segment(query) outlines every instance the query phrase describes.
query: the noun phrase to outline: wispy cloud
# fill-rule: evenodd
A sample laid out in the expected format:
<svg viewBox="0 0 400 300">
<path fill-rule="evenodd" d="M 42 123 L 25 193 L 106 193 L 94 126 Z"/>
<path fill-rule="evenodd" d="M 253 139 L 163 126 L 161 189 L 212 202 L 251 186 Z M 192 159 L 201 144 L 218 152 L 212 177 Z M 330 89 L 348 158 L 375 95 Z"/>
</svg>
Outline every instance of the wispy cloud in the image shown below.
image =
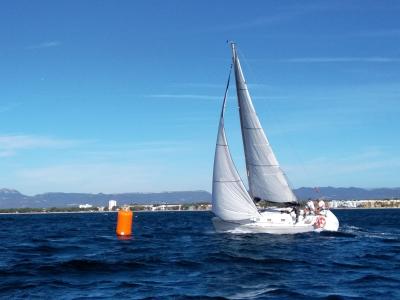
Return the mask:
<svg viewBox="0 0 400 300">
<path fill-rule="evenodd" d="M 27 49 L 39 49 L 46 48 L 57 47 L 61 45 L 61 42 L 57 41 L 46 41 L 41 43 L 28 46 Z"/>
<path fill-rule="evenodd" d="M 220 91 L 218 92 L 224 91 L 225 86 L 226 82 L 222 80 L 220 84 L 206 83 L 177 83 L 170 85 L 173 87 L 185 88 L 206 89 L 215 89 Z M 252 83 L 248 84 L 248 86 L 253 89 L 253 88 L 262 89 L 271 89 L 275 88 L 271 85 L 270 85 L 263 83 Z M 210 97 L 217 97 L 215 96 L 207 96 Z M 168 96 L 168 94 L 165 95 Z"/>
<path fill-rule="evenodd" d="M 88 157 L 92 160 L 99 161 L 119 159 L 117 160 L 126 159 L 124 160 L 135 159 L 142 157 L 142 163 L 144 159 L 154 159 L 154 157 L 161 157 L 166 155 L 186 152 L 190 151 L 194 141 L 147 141 L 149 142 L 129 143 L 123 144 L 103 145 L 101 149 L 90 151 L 81 152 L 82 156 Z"/>
<path fill-rule="evenodd" d="M 27 168 L 16 171 L 16 177 L 18 181 L 23 183 L 25 189 L 37 191 L 49 191 L 49 187 L 54 191 L 65 191 L 73 192 L 78 190 L 80 192 L 105 192 L 109 193 L 127 191 L 150 191 L 155 182 L 159 181 L 162 182 L 166 170 L 161 166 L 154 167 L 154 166 L 135 163 L 109 164 L 111 163 L 79 163 L 77 164 L 64 164 L 35 168 Z"/>
<path fill-rule="evenodd" d="M 44 149 L 42 148 L 60 149 L 72 147 L 77 145 L 82 142 L 74 140 L 58 139 L 48 137 L 27 135 L 4 135 L 0 137 L 0 157 L 14 156 L 17 152 L 21 150 L 32 149 Z"/>
<path fill-rule="evenodd" d="M 197 159 L 202 158 L 204 151 L 200 143 L 187 141 L 150 140 L 143 142 L 120 144 L 114 142 L 107 144 L 96 144 L 95 148 L 79 150 L 66 158 L 60 157 L 57 162 L 49 161 L 44 161 L 32 166 L 26 166 L 13 170 L 4 181 L 18 182 L 22 190 L 33 194 L 48 191 L 95 192 L 104 192 L 111 193 L 116 192 L 178 190 L 208 187 L 209 181 L 204 179 L 199 185 L 200 179 L 209 176 L 209 167 L 200 166 L 193 175 L 190 169 L 194 164 L 198 164 Z M 200 149 L 196 146 L 200 145 Z"/>
<path fill-rule="evenodd" d="M 296 63 L 347 63 L 351 62 L 372 63 L 396 63 L 400 62 L 400 58 L 394 57 L 301 57 L 297 58 L 291 58 L 278 60 L 281 62 Z"/>
<path fill-rule="evenodd" d="M 181 87 L 196 88 L 218 88 L 223 89 L 224 85 L 224 83 L 217 84 L 213 83 L 196 83 L 184 82 L 182 83 L 177 83 L 171 84 L 171 86 L 176 87 L 183 88 Z"/>
<path fill-rule="evenodd" d="M 7 112 L 12 110 L 20 105 L 19 103 L 6 103 L 8 104 L 0 105 L 0 113 L 2 113 Z"/>
<path fill-rule="evenodd" d="M 375 180 L 370 184 L 382 184 L 387 185 L 388 183 L 379 182 L 380 178 L 372 175 L 386 172 L 388 173 L 400 167 L 400 161 L 398 157 L 392 156 L 380 149 L 360 149 L 357 154 L 350 153 L 346 156 L 333 158 L 321 157 L 306 161 L 301 164 L 291 165 L 286 166 L 285 168 L 293 179 L 297 182 L 299 186 L 303 185 L 307 185 L 306 180 L 309 186 L 310 182 L 314 185 L 327 185 L 331 184 L 348 186 L 352 184 L 356 186 L 366 184 L 368 180 Z"/>
<path fill-rule="evenodd" d="M 28 167 L 14 171 L 10 176 L 21 186 L 21 190 L 30 194 L 55 191 L 72 192 L 106 193 L 141 192 L 152 192 L 172 190 L 183 190 L 204 189 L 209 187 L 209 182 L 205 185 L 200 179 L 209 177 L 209 168 L 201 168 L 192 173 L 188 171 L 188 165 L 172 163 L 152 163 L 140 161 L 130 162 L 125 161 L 116 163 L 106 162 L 100 163 L 96 162 L 74 163 L 67 163 L 37 167 Z"/>
<path fill-rule="evenodd" d="M 261 27 L 269 24 L 278 23 L 289 19 L 296 15 L 297 14 L 291 13 L 281 13 L 279 14 L 256 18 L 243 22 L 235 23 L 223 26 L 215 29 L 218 31 L 229 31 L 238 30 L 249 29 L 257 27 Z"/>
<path fill-rule="evenodd" d="M 396 28 L 394 29 L 376 30 L 363 31 L 356 34 L 357 36 L 366 37 L 400 37 L 400 29 Z"/>
<path fill-rule="evenodd" d="M 205 100 L 212 100 L 221 99 L 221 96 L 206 95 L 192 94 L 152 94 L 148 95 L 145 95 L 146 98 L 156 98 L 163 99 L 161 98 L 168 99 L 186 99 Z"/>
<path fill-rule="evenodd" d="M 213 28 L 214 31 L 233 31 L 249 29 L 260 27 L 264 27 L 271 24 L 278 24 L 290 21 L 300 16 L 306 15 L 312 13 L 325 11 L 335 9 L 340 9 L 336 5 L 326 2 L 327 3 L 305 5 L 304 3 L 297 5 L 292 5 L 289 7 L 284 7 L 278 8 L 276 12 L 272 14 L 267 16 L 264 13 L 263 16 L 258 17 L 254 17 L 248 20 L 240 22 L 241 21 L 236 20 L 232 23 Z"/>
</svg>

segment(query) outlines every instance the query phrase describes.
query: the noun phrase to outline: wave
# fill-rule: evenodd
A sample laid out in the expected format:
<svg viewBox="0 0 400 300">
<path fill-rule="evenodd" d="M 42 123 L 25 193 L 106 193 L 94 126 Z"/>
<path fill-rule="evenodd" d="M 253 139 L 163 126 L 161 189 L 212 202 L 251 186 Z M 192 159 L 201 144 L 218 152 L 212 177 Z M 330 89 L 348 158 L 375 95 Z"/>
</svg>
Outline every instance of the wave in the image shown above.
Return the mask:
<svg viewBox="0 0 400 300">
<path fill-rule="evenodd" d="M 186 294 L 182 293 L 184 294 L 174 294 L 164 295 L 163 294 L 162 299 L 184 300 L 187 300 L 185 299 L 192 300 L 228 300 L 231 298 L 227 298 L 220 296 L 198 295 L 194 295 Z M 149 297 L 139 298 L 141 300 L 152 300 L 156 299 L 152 296 Z"/>
<path fill-rule="evenodd" d="M 379 282 L 380 283 L 385 282 L 400 283 L 400 280 L 398 279 L 387 276 L 374 274 L 368 274 L 366 275 L 365 275 L 352 281 L 352 283 L 360 283 L 365 284 L 371 282 L 375 283 L 375 284 Z"/>
<path fill-rule="evenodd" d="M 331 231 L 323 231 L 319 233 L 321 234 L 319 235 L 323 236 L 332 237 L 337 237 L 352 238 L 357 237 L 357 234 L 353 233 L 354 232 L 339 231 L 335 232 Z"/>
<path fill-rule="evenodd" d="M 337 262 L 333 262 L 333 265 L 343 268 L 350 269 L 367 269 L 371 268 L 370 265 L 366 264 L 351 263 Z"/>
<path fill-rule="evenodd" d="M 36 269 L 40 272 L 51 273 L 58 273 L 61 269 L 64 272 L 77 272 L 81 273 L 90 272 L 109 272 L 125 270 L 132 270 L 144 267 L 148 265 L 144 262 L 131 261 L 109 262 L 97 260 L 77 259 L 67 261 L 41 265 Z"/>
<path fill-rule="evenodd" d="M 248 264 L 257 264 L 280 265 L 290 265 L 295 263 L 298 264 L 310 264 L 310 262 L 304 260 L 298 259 L 288 259 L 275 257 L 267 258 L 252 258 L 254 257 L 236 255 L 224 253 L 220 253 L 220 254 L 209 256 L 207 259 L 208 262 L 212 263 L 224 261 L 223 262 L 241 263 Z"/>
<path fill-rule="evenodd" d="M 374 254 L 369 253 L 362 255 L 358 255 L 359 258 L 364 259 L 372 259 L 385 260 L 390 261 L 392 258 L 392 256 L 385 254 Z"/>
</svg>

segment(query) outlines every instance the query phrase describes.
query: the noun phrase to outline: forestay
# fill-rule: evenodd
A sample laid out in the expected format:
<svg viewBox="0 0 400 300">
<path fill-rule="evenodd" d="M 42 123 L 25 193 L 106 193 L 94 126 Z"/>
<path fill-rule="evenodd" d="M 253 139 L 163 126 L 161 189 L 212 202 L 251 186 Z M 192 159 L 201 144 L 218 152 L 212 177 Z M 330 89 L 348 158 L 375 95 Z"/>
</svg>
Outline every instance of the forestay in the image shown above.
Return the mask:
<svg viewBox="0 0 400 300">
<path fill-rule="evenodd" d="M 249 185 L 250 193 L 252 197 L 267 200 L 273 202 L 297 202 L 296 197 L 289 186 L 284 174 L 279 165 L 257 116 L 244 78 L 239 60 L 234 44 L 232 44 L 233 60 L 235 74 L 237 94 L 239 107 L 241 126 Z"/>
</svg>

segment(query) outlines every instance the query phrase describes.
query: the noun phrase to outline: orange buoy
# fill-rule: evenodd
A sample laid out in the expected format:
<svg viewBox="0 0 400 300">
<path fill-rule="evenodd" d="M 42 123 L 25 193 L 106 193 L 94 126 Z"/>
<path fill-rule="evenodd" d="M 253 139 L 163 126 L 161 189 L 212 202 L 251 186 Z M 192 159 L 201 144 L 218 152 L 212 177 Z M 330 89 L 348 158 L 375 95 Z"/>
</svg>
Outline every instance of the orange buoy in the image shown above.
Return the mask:
<svg viewBox="0 0 400 300">
<path fill-rule="evenodd" d="M 133 213 L 129 208 L 125 208 L 125 209 L 118 211 L 117 226 L 116 231 L 117 235 L 122 236 L 128 236 L 132 234 L 132 221 Z"/>
</svg>

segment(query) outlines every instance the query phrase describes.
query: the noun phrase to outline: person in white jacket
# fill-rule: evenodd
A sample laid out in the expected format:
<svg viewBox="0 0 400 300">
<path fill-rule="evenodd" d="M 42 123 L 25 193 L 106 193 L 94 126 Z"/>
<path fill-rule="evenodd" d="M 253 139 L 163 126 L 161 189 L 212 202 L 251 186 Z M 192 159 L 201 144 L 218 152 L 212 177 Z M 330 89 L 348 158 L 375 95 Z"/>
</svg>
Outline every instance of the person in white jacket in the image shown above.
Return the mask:
<svg viewBox="0 0 400 300">
<path fill-rule="evenodd" d="M 308 212 L 308 214 L 315 214 L 315 209 L 314 202 L 310 199 L 306 204 L 306 209 Z"/>
<path fill-rule="evenodd" d="M 318 214 L 326 214 L 325 210 L 327 209 L 325 202 L 322 199 L 318 201 Z"/>
</svg>

